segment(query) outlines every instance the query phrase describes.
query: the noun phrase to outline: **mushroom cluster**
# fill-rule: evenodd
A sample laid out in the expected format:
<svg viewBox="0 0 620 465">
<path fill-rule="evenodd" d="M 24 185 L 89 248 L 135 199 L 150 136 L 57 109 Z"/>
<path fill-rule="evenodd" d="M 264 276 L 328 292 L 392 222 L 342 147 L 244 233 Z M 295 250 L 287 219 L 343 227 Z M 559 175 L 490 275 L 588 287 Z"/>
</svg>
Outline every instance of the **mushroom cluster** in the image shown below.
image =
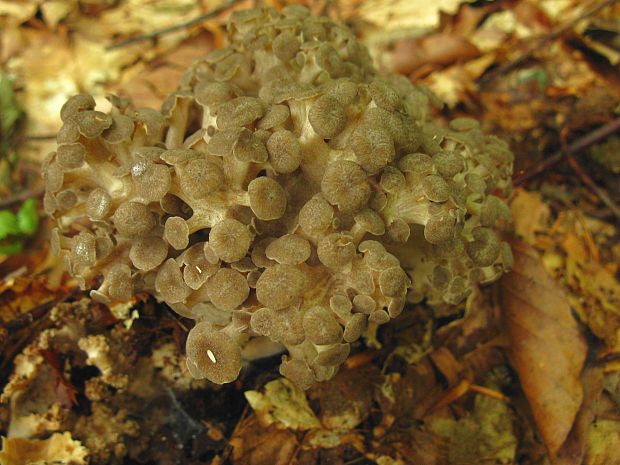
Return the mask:
<svg viewBox="0 0 620 465">
<path fill-rule="evenodd" d="M 407 302 L 426 301 L 437 308 L 461 302 L 475 285 L 497 279 L 512 263 L 510 248 L 496 233 L 497 225 L 511 218 L 502 197 L 511 189 L 512 155 L 504 142 L 481 132 L 475 120 L 455 119 L 446 128 L 432 119 L 433 95 L 401 76 L 378 77 L 367 51 L 348 29 L 322 17 L 312 17 L 304 7 L 288 6 L 280 14 L 267 7 L 232 13 L 228 26 L 230 46 L 213 51 L 185 71 L 177 91 L 166 98 L 160 111 L 135 107 L 128 101 L 110 95 L 111 109 L 108 114 L 95 110 L 95 101 L 89 95 L 72 96 L 62 109 L 57 151 L 44 162 L 45 211 L 58 221 L 52 237 L 52 249 L 63 255 L 69 270 L 94 299 L 108 304 L 124 301 L 136 293 L 149 292 L 195 323 L 187 339 L 187 366 L 193 376 L 221 384 L 235 380 L 252 347 L 269 340 L 287 349 L 279 370 L 303 389 L 333 376 L 350 353 L 350 345 L 372 325 L 381 325 L 398 316 Z"/>
</svg>

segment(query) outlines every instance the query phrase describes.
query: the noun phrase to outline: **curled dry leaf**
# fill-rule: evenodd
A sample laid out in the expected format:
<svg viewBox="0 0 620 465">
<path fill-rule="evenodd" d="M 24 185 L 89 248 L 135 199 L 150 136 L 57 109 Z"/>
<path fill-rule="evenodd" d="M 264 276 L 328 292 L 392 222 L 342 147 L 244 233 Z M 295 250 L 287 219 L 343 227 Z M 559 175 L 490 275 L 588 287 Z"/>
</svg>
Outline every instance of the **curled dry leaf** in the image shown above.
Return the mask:
<svg viewBox="0 0 620 465">
<path fill-rule="evenodd" d="M 513 272 L 503 277 L 501 282 L 504 324 L 510 341 L 512 362 L 519 376 L 523 390 L 531 407 L 535 421 L 546 445 L 553 455 L 558 451 L 566 439 L 582 402 L 583 396 L 580 374 L 586 355 L 587 347 L 572 315 L 566 296 L 545 270 L 535 251 L 523 242 L 513 240 L 511 244 L 515 258 Z"/>
</svg>

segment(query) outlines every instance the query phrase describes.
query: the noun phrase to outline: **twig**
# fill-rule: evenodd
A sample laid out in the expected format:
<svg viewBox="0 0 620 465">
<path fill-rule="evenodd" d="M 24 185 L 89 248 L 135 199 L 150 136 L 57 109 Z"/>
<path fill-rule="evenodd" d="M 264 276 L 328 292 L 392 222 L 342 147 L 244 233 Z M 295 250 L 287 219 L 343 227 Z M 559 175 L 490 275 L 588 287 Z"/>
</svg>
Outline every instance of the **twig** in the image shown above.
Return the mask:
<svg viewBox="0 0 620 465">
<path fill-rule="evenodd" d="M 575 172 L 580 178 L 584 184 L 590 188 L 611 211 L 620 220 L 620 208 L 615 204 L 604 190 L 598 186 L 586 172 L 582 168 L 575 158 L 569 155 L 568 158 L 568 163 Z"/>
<path fill-rule="evenodd" d="M 609 208 L 605 207 L 600 207 L 602 208 L 587 211 L 588 216 L 603 220 L 609 219 L 610 217 L 614 216 L 614 214 Z"/>
<path fill-rule="evenodd" d="M 52 309 L 62 303 L 76 296 L 80 292 L 78 288 L 74 288 L 61 298 L 44 303 L 37 306 L 27 312 L 20 315 L 13 320 L 7 323 L 6 328 L 10 335 L 11 334 L 22 329 L 34 322 L 40 320 Z"/>
<path fill-rule="evenodd" d="M 33 322 L 42 318 L 55 306 L 59 303 L 57 301 L 54 301 L 42 304 L 27 312 L 22 314 L 18 317 L 7 324 L 6 329 L 11 333 L 24 328 Z"/>
<path fill-rule="evenodd" d="M 296 460 L 303 446 L 308 435 L 308 432 L 304 432 L 294 451 L 287 464 L 288 465 L 293 465 L 293 464 Z"/>
<path fill-rule="evenodd" d="M 536 43 L 529 47 L 524 53 L 514 60 L 499 66 L 482 77 L 478 82 L 479 86 L 483 87 L 487 85 L 492 81 L 498 77 L 509 72 L 522 64 L 530 58 L 532 54 L 560 36 L 565 32 L 573 27 L 580 21 L 597 13 L 605 7 L 613 5 L 618 0 L 605 0 L 587 10 L 577 17 L 570 21 L 560 26 L 548 34 L 536 41 Z"/>
<path fill-rule="evenodd" d="M 46 189 L 42 188 L 39 188 L 34 190 L 26 190 L 10 196 L 0 199 L 0 209 L 7 208 L 31 198 L 38 198 L 44 195 Z"/>
<path fill-rule="evenodd" d="M 617 118 L 577 140 L 569 145 L 567 149 L 563 151 L 559 151 L 548 157 L 542 162 L 534 166 L 525 172 L 513 178 L 513 185 L 520 185 L 544 172 L 564 159 L 565 157 L 574 155 L 588 147 L 606 138 L 612 134 L 620 130 L 620 118 Z"/>
<path fill-rule="evenodd" d="M 9 337 L 0 345 L 0 380 L 5 380 L 8 376 L 7 370 L 18 353 L 22 351 L 24 346 L 32 339 L 42 325 L 48 324 L 49 320 L 45 318 L 53 308 L 78 294 L 79 289 L 73 289 L 61 298 L 37 306 L 33 309 L 21 315 L 15 319 L 7 323 L 6 328 Z M 19 333 L 20 330 L 28 327 L 28 331 Z M 19 336 L 21 335 L 16 342 L 14 336 Z M 7 344 L 11 341 L 10 345 Z"/>
<path fill-rule="evenodd" d="M 242 412 L 238 421 L 230 435 L 227 440 L 227 443 L 222 452 L 222 459 L 225 463 L 232 453 L 233 447 L 229 442 L 240 432 L 242 427 L 244 426 L 243 423 L 248 416 L 250 415 L 251 411 L 249 403 L 246 402 Z"/>
<path fill-rule="evenodd" d="M 354 459 L 352 459 L 344 463 L 343 465 L 353 465 L 366 459 L 368 458 L 364 455 L 362 455 Z"/>
<path fill-rule="evenodd" d="M 24 137 L 28 140 L 32 140 L 36 141 L 43 140 L 49 140 L 56 139 L 58 135 L 54 134 L 36 134 L 32 135 L 29 135 Z"/>
<path fill-rule="evenodd" d="M 138 43 L 155 39 L 161 36 L 165 35 L 187 28 L 197 25 L 208 19 L 218 15 L 242 0 L 228 0 L 228 1 L 216 8 L 208 12 L 198 16 L 185 22 L 146 34 L 127 39 L 115 44 L 109 45 L 105 50 L 113 50 L 117 49 Z"/>
<path fill-rule="evenodd" d="M 469 388 L 473 392 L 498 400 L 508 403 L 512 402 L 510 398 L 499 391 L 483 386 L 475 384 L 471 384 Z"/>
</svg>

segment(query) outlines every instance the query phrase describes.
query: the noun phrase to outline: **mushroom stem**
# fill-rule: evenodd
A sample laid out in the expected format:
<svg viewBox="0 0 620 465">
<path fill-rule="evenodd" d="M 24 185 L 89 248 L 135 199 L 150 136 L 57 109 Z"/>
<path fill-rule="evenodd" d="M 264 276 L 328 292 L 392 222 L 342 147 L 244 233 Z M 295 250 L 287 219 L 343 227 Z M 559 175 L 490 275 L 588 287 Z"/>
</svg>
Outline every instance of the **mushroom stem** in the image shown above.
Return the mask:
<svg viewBox="0 0 620 465">
<path fill-rule="evenodd" d="M 167 133 L 165 143 L 167 149 L 174 149 L 182 147 L 188 120 L 190 100 L 186 98 L 179 98 L 179 103 L 173 108 Z"/>
</svg>

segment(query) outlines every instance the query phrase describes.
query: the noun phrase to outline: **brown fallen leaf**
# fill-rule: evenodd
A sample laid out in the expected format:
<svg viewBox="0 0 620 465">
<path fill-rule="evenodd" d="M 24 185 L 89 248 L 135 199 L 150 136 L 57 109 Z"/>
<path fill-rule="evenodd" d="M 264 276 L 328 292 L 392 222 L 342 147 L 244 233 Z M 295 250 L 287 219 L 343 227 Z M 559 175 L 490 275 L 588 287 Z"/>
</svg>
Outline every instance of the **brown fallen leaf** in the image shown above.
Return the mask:
<svg viewBox="0 0 620 465">
<path fill-rule="evenodd" d="M 457 62 L 464 62 L 479 56 L 479 50 L 464 37 L 441 33 L 439 33 L 416 39 L 404 39 L 394 44 L 393 69 L 397 72 L 404 74 L 414 73 L 417 77 L 429 73 L 436 68 Z"/>
<path fill-rule="evenodd" d="M 43 349 L 41 354 L 48 364 L 51 366 L 53 374 L 54 392 L 57 401 L 67 408 L 70 408 L 77 404 L 77 397 L 78 389 L 66 378 L 62 368 L 62 363 L 59 354 L 49 349 Z"/>
<path fill-rule="evenodd" d="M 292 462 L 298 449 L 298 442 L 294 433 L 288 430 L 278 429 L 277 425 L 262 426 L 256 416 L 251 416 L 240 425 L 235 435 L 231 438 L 230 443 L 233 449 L 232 456 L 232 462 L 236 465 L 286 465 Z"/>
<path fill-rule="evenodd" d="M 278 428 L 305 431 L 321 427 L 319 421 L 309 404 L 305 392 L 299 389 L 286 378 L 279 378 L 267 383 L 262 391 L 246 391 L 245 396 L 251 406 L 254 410 L 260 422 L 265 426 L 275 424 Z"/>
<path fill-rule="evenodd" d="M 372 404 L 372 396 L 374 391 L 383 381 L 383 377 L 377 367 L 372 364 L 355 369 L 342 369 L 330 380 L 319 384 L 308 393 L 309 399 L 318 405 L 318 417 L 322 425 L 328 429 L 345 431 L 354 429 L 370 415 Z"/>
<path fill-rule="evenodd" d="M 601 397 L 603 394 L 603 370 L 599 367 L 586 367 L 583 371 L 581 379 L 584 390 L 584 396 L 582 404 L 570 433 L 558 454 L 556 459 L 553 465 L 579 465 L 584 463 L 584 458 L 588 444 L 588 435 L 592 425 L 598 414 L 598 408 L 602 404 Z"/>
<path fill-rule="evenodd" d="M 580 377 L 587 349 L 584 339 L 578 329 L 566 297 L 555 281 L 549 276 L 536 252 L 526 244 L 517 240 L 511 240 L 515 260 L 513 272 L 503 277 L 501 281 L 504 324 L 510 341 L 512 362 L 519 376 L 522 387 L 531 407 L 536 424 L 550 453 L 554 456 L 567 438 L 583 399 L 583 392 Z"/>
<path fill-rule="evenodd" d="M 527 191 L 521 188 L 516 188 L 512 196 L 510 203 L 511 212 L 514 219 L 514 226 L 516 235 L 530 244 L 535 244 L 537 233 L 548 232 L 548 225 L 551 215 L 550 207 L 545 203 L 540 193 Z"/>
<path fill-rule="evenodd" d="M 184 41 L 176 48 L 165 55 L 148 62 L 135 65 L 132 69 L 125 72 L 118 83 L 110 87 L 113 93 L 129 98 L 137 106 L 141 107 L 158 108 L 167 94 L 174 91 L 183 72 L 196 60 L 208 53 L 213 47 L 213 39 L 208 33 L 202 33 Z"/>
</svg>

